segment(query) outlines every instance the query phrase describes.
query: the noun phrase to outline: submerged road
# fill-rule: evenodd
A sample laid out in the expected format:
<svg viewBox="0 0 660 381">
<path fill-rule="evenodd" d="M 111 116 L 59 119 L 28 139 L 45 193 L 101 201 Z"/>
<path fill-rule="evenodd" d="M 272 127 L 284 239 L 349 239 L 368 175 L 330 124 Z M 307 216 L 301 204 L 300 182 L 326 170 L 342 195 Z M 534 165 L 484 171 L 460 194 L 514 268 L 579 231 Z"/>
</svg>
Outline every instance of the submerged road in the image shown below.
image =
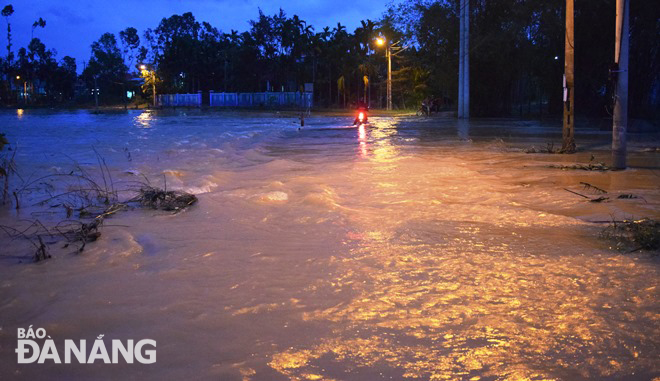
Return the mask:
<svg viewBox="0 0 660 381">
<path fill-rule="evenodd" d="M 556 166 L 609 160 L 607 134 L 591 128 L 576 138 L 587 150 L 575 155 L 525 154 L 525 147 L 542 147 L 562 134 L 554 123 L 485 120 L 459 124 L 454 119 L 372 117 L 367 128 L 348 128 L 349 118 L 311 117 L 300 131 L 292 118 L 192 113 L 188 115 L 136 113 L 112 115 L 68 114 L 2 115 L 12 141 L 22 142 L 18 165 L 27 172 L 66 173 L 73 159 L 91 173 L 98 175 L 92 144 L 107 161 L 118 189 L 145 176 L 156 184 L 196 193 L 200 203 L 177 215 L 155 211 L 129 210 L 109 219 L 100 239 L 79 255 L 54 247 L 52 259 L 37 264 L 17 263 L 31 252 L 25 242 L 0 238 L 7 251 L 0 266 L 0 379 L 89 379 L 358 380 L 647 380 L 660 376 L 660 324 L 657 258 L 644 251 L 624 255 L 598 236 L 604 225 L 588 222 L 616 218 L 660 218 L 660 153 L 653 150 L 657 136 L 632 137 L 629 171 L 611 172 L 560 170 Z M 16 329 L 32 325 L 45 328 L 58 344 L 67 339 L 153 339 L 158 343 L 156 364 L 16 364 Z M 582 181 L 616 194 L 635 194 L 641 198 L 592 203 L 563 189 L 586 193 Z M 2 225 L 19 224 L 41 208 L 1 214 Z M 75 132 L 65 138 L 59 134 L 68 123 Z M 39 215 L 46 223 L 62 217 Z M 58 154 L 67 146 L 67 159 Z"/>
</svg>

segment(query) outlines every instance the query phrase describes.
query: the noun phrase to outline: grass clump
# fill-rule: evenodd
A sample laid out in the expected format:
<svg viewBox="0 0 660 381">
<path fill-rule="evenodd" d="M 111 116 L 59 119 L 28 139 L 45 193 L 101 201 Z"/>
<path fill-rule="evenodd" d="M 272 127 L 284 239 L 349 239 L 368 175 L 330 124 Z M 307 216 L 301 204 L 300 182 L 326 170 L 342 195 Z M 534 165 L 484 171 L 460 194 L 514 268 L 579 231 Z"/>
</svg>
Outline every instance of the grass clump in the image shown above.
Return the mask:
<svg viewBox="0 0 660 381">
<path fill-rule="evenodd" d="M 132 202 L 136 202 L 144 206 L 159 210 L 179 212 L 197 202 L 198 198 L 194 195 L 189 193 L 177 191 L 170 191 L 148 185 L 144 185 L 139 191 L 137 196 L 129 201 Z"/>
<path fill-rule="evenodd" d="M 617 249 L 626 252 L 633 252 L 641 250 L 646 250 L 652 252 L 654 256 L 660 254 L 660 222 L 652 219 L 644 218 L 645 219 L 616 221 L 611 222 L 601 233 L 602 237 L 615 243 Z"/>
</svg>

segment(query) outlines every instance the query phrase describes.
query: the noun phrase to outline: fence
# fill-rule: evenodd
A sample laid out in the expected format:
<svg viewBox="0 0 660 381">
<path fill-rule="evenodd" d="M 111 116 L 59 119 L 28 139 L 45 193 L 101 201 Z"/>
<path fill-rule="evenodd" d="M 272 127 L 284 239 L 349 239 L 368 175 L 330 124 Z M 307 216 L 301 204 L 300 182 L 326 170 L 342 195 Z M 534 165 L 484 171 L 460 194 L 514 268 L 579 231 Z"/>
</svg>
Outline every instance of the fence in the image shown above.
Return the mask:
<svg viewBox="0 0 660 381">
<path fill-rule="evenodd" d="M 157 96 L 159 105 L 165 107 L 174 107 L 183 106 L 202 107 L 202 96 L 201 92 L 194 94 L 163 94 Z"/>
<path fill-rule="evenodd" d="M 209 107 L 275 107 L 277 106 L 311 108 L 313 104 L 313 92 L 274 92 L 252 93 L 216 93 L 210 90 L 209 99 Z M 202 93 L 201 92 L 190 94 L 162 94 L 157 96 L 158 104 L 163 107 L 202 107 Z"/>
<path fill-rule="evenodd" d="M 252 93 L 217 93 L 210 91 L 210 107 L 263 107 L 282 106 L 310 108 L 313 104 L 313 94 L 310 92 L 299 93 L 301 92 L 274 92 Z"/>
</svg>

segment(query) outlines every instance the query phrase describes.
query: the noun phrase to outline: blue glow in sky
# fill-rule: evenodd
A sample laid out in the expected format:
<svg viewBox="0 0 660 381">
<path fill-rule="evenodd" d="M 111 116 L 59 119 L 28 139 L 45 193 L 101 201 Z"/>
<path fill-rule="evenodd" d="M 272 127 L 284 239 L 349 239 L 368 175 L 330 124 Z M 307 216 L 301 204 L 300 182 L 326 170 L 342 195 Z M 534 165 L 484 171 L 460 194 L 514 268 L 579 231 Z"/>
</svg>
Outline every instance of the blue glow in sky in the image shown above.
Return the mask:
<svg viewBox="0 0 660 381">
<path fill-rule="evenodd" d="M 0 3 L 0 8 L 12 3 L 15 13 L 10 19 L 13 33 L 13 51 L 17 52 L 20 47 L 26 47 L 31 37 L 32 23 L 40 17 L 44 18 L 47 24 L 45 29 L 37 28 L 33 34 L 42 40 L 48 48 L 57 50 L 57 60 L 67 55 L 76 58 L 80 72 L 84 61 L 89 60 L 91 43 L 107 32 L 117 33 L 129 26 L 137 28 L 141 37 L 144 30 L 148 28 L 155 28 L 162 18 L 191 11 L 199 22 L 206 21 L 225 33 L 233 29 L 243 32 L 249 28 L 248 20 L 257 19 L 259 7 L 268 15 L 276 14 L 281 7 L 288 16 L 298 15 L 302 19 L 313 25 L 316 31 L 322 30 L 324 26 L 334 27 L 339 21 L 351 32 L 360 24 L 360 20 L 378 19 L 386 9 L 387 0 L 361 2 L 346 0 L 294 0 L 264 1 L 242 0 L 110 0 L 106 1 L 60 0 L 5 0 Z M 0 31 L 0 39 L 3 53 L 6 45 L 5 24 L 3 19 Z"/>
</svg>

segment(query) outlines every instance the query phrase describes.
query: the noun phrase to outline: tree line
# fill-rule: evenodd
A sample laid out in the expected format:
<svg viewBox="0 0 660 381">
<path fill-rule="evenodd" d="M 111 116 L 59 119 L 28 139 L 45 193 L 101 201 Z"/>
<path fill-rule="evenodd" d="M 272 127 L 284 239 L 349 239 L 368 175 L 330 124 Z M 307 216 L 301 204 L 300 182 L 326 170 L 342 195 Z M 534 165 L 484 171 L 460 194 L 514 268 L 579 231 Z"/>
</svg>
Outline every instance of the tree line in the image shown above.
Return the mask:
<svg viewBox="0 0 660 381">
<path fill-rule="evenodd" d="M 90 99 L 90 89 L 99 89 L 103 103 L 121 103 L 128 88 L 135 85 L 129 78 L 142 75 L 145 82 L 141 93 L 149 97 L 154 79 L 157 93 L 300 91 L 306 83 L 313 83 L 315 105 L 330 107 L 346 107 L 359 101 L 366 101 L 373 107 L 384 107 L 387 66 L 384 49 L 373 42 L 378 35 L 399 47 L 393 50 L 393 101 L 395 108 L 416 108 L 423 99 L 431 97 L 457 98 L 459 0 L 405 0 L 392 4 L 379 20 L 365 20 L 350 33 L 341 23 L 318 30 L 297 16 L 289 16 L 282 10 L 271 16 L 260 11 L 246 32 L 223 32 L 207 22 L 199 22 L 191 12 L 163 18 L 157 26 L 140 32 L 131 26 L 117 33 L 105 33 L 91 45 L 90 57 L 79 77 L 75 60 L 67 56 L 57 61 L 55 52 L 46 48 L 38 37 L 33 37 L 29 45 L 14 55 L 11 40 L 11 5 L 1 11 L 7 22 L 7 54 L 0 61 L 5 80 L 1 92 L 3 103 L 19 101 L 12 89 L 41 85 L 44 102 L 61 102 Z M 471 111 L 474 116 L 561 114 L 564 32 L 564 0 L 470 0 L 470 40 Z M 575 12 L 576 108 L 578 113 L 604 117 L 611 111 L 612 87 L 609 71 L 614 55 L 614 28 L 615 0 L 577 2 Z M 659 10 L 652 2 L 631 1 L 630 110 L 632 116 L 657 118 L 660 93 L 660 60 L 658 56 Z M 47 25 L 41 18 L 33 26 L 33 32 Z"/>
</svg>

